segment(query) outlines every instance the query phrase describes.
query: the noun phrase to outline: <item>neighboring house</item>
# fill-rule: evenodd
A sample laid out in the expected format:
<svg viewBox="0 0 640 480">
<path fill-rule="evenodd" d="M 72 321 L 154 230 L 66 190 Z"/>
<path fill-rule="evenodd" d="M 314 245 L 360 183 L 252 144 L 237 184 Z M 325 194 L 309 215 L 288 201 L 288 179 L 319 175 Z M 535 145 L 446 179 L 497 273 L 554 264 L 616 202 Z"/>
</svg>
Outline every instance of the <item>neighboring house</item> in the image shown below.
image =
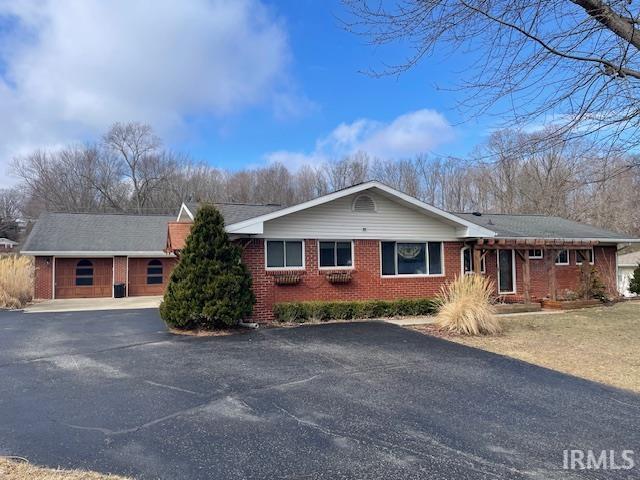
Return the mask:
<svg viewBox="0 0 640 480">
<path fill-rule="evenodd" d="M 637 295 L 629 291 L 629 282 L 633 275 L 634 271 L 640 264 L 640 251 L 632 252 L 618 255 L 618 289 L 621 295 L 628 297 L 632 297 Z"/>
<path fill-rule="evenodd" d="M 616 291 L 616 256 L 618 244 L 640 242 L 625 235 L 554 217 L 523 215 L 455 214 L 443 211 L 378 182 L 366 182 L 293 206 L 219 204 L 229 236 L 243 248 L 243 260 L 251 272 L 257 301 L 253 317 L 259 321 L 272 320 L 274 303 L 305 300 L 354 300 L 428 297 L 436 295 L 444 283 L 473 270 L 495 279 L 498 294 L 506 301 L 517 302 L 556 296 L 579 289 L 579 265 L 587 261 L 597 267 L 610 291 Z M 111 283 L 128 283 L 129 295 L 146 293 L 163 291 L 167 276 L 182 248 L 198 208 L 196 204 L 183 204 L 177 218 L 120 215 L 46 214 L 39 220 L 25 244 L 23 253 L 36 256 L 36 296 L 40 298 L 111 295 Z M 163 261 L 162 282 L 153 278 L 156 271 L 150 261 Z M 88 286 L 90 269 L 93 284 Z M 102 277 L 97 276 L 97 268 L 102 269 Z"/>
<path fill-rule="evenodd" d="M 0 253 L 3 252 L 11 252 L 15 251 L 18 245 L 18 242 L 16 242 L 7 238 L 1 237 L 0 240 Z"/>
</svg>

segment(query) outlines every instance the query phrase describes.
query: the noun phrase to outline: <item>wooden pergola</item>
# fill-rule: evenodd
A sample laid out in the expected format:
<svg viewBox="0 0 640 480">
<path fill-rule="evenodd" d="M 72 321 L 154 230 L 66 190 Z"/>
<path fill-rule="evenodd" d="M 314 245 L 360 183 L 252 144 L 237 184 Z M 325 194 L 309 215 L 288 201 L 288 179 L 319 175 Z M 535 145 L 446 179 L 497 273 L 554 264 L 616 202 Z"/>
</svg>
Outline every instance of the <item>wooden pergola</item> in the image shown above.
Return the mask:
<svg viewBox="0 0 640 480">
<path fill-rule="evenodd" d="M 549 295 L 552 300 L 557 300 L 556 271 L 556 258 L 559 251 L 566 250 L 582 250 L 589 249 L 597 245 L 598 241 L 580 241 L 565 239 L 521 239 L 517 238 L 511 239 L 487 239 L 479 238 L 473 245 L 473 268 L 475 273 L 481 273 L 481 262 L 490 250 L 513 250 L 523 261 L 523 294 L 526 302 L 531 302 L 531 278 L 529 250 L 539 249 L 544 252 L 544 260 L 549 273 Z"/>
</svg>

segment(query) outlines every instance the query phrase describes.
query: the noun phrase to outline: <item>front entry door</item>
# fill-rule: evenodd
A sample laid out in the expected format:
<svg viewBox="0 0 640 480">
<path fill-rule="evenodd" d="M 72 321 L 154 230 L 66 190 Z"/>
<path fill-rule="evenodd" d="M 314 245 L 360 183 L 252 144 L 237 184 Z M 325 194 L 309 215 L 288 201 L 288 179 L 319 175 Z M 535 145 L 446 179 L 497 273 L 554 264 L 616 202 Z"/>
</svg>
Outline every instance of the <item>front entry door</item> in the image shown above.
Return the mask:
<svg viewBox="0 0 640 480">
<path fill-rule="evenodd" d="M 499 293 L 515 293 L 515 282 L 514 251 L 509 249 L 502 249 L 498 251 L 498 273 Z"/>
</svg>

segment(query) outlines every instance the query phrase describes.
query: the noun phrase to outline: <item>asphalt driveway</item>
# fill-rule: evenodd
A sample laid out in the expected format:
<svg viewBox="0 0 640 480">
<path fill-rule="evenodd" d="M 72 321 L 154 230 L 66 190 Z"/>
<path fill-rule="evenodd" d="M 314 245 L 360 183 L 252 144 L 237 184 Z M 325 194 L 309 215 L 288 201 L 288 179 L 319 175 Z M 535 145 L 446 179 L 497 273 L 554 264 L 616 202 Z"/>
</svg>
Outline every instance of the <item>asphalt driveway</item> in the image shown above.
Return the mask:
<svg viewBox="0 0 640 480">
<path fill-rule="evenodd" d="M 40 465 L 86 468 L 146 478 L 190 479 L 265 478 L 383 478 L 474 479 L 639 478 L 640 470 L 569 472 L 562 469 L 563 449 L 633 450 L 640 465 L 640 396 L 596 384 L 382 323 L 337 324 L 284 329 L 266 329 L 228 337 L 176 337 L 167 333 L 155 310 L 134 310 L 48 314 L 0 312 L 0 455 L 21 455 Z"/>
</svg>

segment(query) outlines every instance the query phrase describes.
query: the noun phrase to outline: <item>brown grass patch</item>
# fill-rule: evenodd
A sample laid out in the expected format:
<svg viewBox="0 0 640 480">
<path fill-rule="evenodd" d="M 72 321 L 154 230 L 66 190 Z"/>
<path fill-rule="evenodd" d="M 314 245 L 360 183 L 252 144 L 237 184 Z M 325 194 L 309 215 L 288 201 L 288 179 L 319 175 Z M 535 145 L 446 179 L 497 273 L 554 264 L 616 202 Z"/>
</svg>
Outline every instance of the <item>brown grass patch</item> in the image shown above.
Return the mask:
<svg viewBox="0 0 640 480">
<path fill-rule="evenodd" d="M 640 392 L 640 302 L 633 301 L 607 306 L 549 314 L 535 314 L 500 318 L 504 334 L 491 337 L 470 337 L 450 335 L 446 339 L 470 346 L 501 354 L 576 376 Z M 431 326 L 424 326 L 431 328 L 415 327 L 418 331 L 443 336 Z"/>
<path fill-rule="evenodd" d="M 0 257 L 0 308 L 8 308 L 15 309 L 24 307 L 33 298 L 33 277 L 34 271 L 32 259 L 29 257 L 11 255 Z"/>
<path fill-rule="evenodd" d="M 114 475 L 91 472 L 79 470 L 68 470 L 37 467 L 18 459 L 6 458 L 0 457 L 0 478 L 4 480 L 131 480 L 127 477 L 123 477 Z"/>
</svg>

